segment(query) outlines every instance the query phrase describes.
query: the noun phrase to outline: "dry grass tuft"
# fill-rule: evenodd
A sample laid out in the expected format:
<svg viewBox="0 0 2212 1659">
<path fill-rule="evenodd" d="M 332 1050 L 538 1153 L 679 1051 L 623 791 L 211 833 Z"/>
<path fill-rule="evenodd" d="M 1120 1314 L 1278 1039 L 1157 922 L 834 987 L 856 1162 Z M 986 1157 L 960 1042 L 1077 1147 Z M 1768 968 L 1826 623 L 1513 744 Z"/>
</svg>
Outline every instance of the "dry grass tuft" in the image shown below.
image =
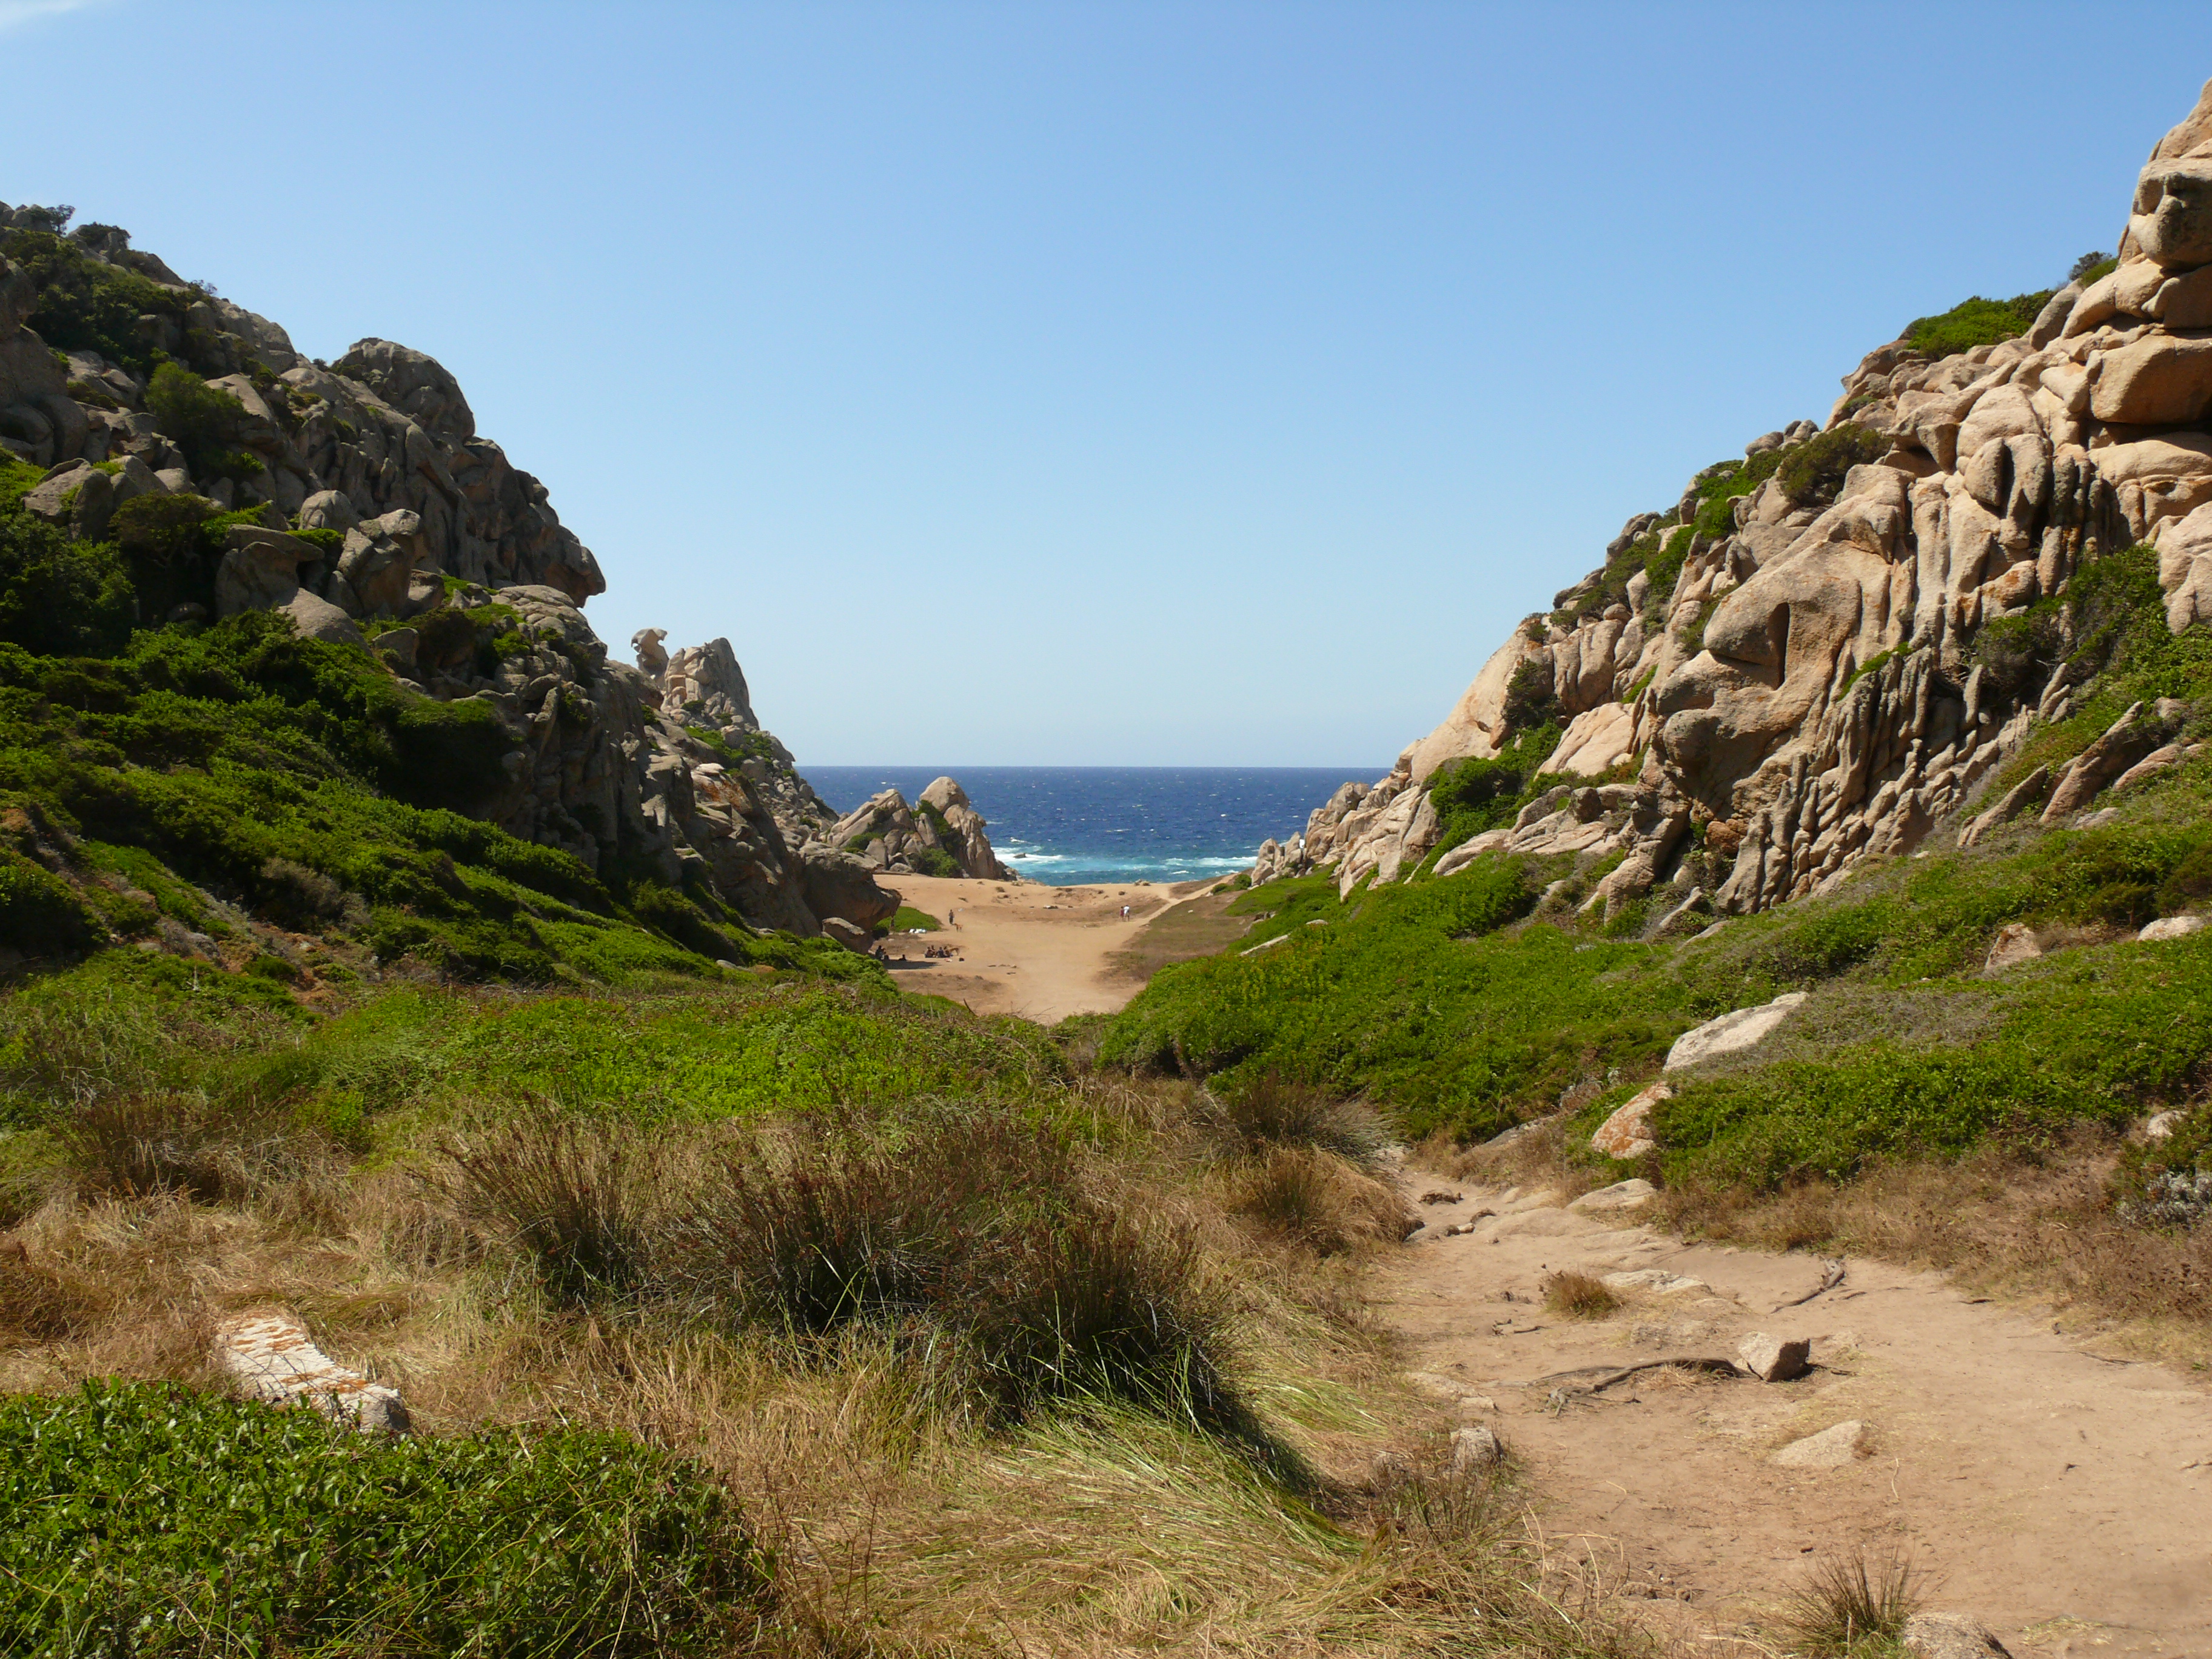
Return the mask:
<svg viewBox="0 0 2212 1659">
<path fill-rule="evenodd" d="M 1275 1147 L 1304 1147 L 1333 1153 L 1362 1170 L 1374 1170 L 1394 1139 L 1386 1122 L 1373 1109 L 1360 1103 L 1336 1099 L 1320 1090 L 1269 1072 L 1249 1082 L 1224 1099 L 1208 1093 L 1200 1097 L 1210 1103 L 1215 1122 L 1248 1150 L 1257 1152 Z"/>
<path fill-rule="evenodd" d="M 1617 1311 L 1623 1305 L 1620 1298 L 1599 1279 L 1588 1273 L 1569 1270 L 1553 1273 L 1545 1285 L 1545 1307 L 1550 1311 L 1563 1316 L 1583 1319 L 1600 1319 Z"/>
<path fill-rule="evenodd" d="M 1920 1575 L 1901 1554 L 1871 1555 L 1863 1551 L 1826 1559 L 1814 1567 L 1805 1585 L 1794 1595 L 1783 1614 L 1783 1626 L 1792 1650 L 1813 1659 L 1845 1659 L 1893 1651 L 1905 1624 L 1921 1605 Z"/>
<path fill-rule="evenodd" d="M 1224 1180 L 1227 1206 L 1322 1256 L 1342 1254 L 1362 1245 L 1398 1242 L 1407 1236 L 1414 1223 L 1395 1188 L 1364 1173 L 1336 1154 L 1305 1147 L 1280 1146 L 1231 1166 Z"/>
</svg>

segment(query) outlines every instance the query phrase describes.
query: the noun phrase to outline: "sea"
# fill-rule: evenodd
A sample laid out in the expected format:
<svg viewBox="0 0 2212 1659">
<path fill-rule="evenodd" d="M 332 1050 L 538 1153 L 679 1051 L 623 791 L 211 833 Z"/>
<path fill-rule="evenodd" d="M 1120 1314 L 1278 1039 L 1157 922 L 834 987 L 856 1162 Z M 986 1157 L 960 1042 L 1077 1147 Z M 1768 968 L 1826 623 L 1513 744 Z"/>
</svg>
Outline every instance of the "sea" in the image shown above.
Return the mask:
<svg viewBox="0 0 2212 1659">
<path fill-rule="evenodd" d="M 939 775 L 956 777 L 986 821 L 993 846 L 1006 864 L 1027 878 L 1052 885 L 1183 881 L 1217 877 L 1247 868 L 1263 839 L 1284 840 L 1304 829 L 1308 815 L 1347 779 L 1370 781 L 1389 771 L 1389 763 L 1376 767 L 1300 768 L 1072 768 L 800 766 L 820 797 L 842 814 L 886 787 L 896 787 L 910 803 Z"/>
</svg>

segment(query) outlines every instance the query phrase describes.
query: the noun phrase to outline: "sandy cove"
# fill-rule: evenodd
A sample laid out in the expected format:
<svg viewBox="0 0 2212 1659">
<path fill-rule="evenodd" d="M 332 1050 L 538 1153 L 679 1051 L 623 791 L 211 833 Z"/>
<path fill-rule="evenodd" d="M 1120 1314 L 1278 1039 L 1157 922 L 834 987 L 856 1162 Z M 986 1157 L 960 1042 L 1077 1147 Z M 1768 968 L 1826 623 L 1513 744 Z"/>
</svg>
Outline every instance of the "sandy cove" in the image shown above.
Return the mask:
<svg viewBox="0 0 2212 1659">
<path fill-rule="evenodd" d="M 1210 896 L 1211 881 L 1194 881 L 1170 886 L 1131 884 L 1065 887 L 899 875 L 884 878 L 905 903 L 947 924 L 932 934 L 896 936 L 886 943 L 893 979 L 902 990 L 947 997 L 984 1014 L 1016 1014 L 1047 1024 L 1077 1013 L 1113 1012 L 1123 1007 L 1159 963 L 1218 948 L 1248 924 L 1219 915 L 1228 899 Z M 950 959 L 925 959 L 924 948 L 947 945 L 957 954 Z"/>
</svg>

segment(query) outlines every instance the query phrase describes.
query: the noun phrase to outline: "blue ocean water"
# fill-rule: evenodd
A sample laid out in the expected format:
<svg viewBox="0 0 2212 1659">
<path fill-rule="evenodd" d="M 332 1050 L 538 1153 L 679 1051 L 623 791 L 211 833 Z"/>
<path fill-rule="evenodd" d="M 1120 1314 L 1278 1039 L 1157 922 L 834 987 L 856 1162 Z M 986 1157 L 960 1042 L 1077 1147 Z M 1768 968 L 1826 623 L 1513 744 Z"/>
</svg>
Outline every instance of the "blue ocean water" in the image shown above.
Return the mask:
<svg viewBox="0 0 2212 1659">
<path fill-rule="evenodd" d="M 993 846 L 1009 866 L 1032 879 L 1059 886 L 1148 879 L 1162 883 L 1209 878 L 1245 868 L 1263 839 L 1284 839 L 1303 829 L 1309 813 L 1347 779 L 1372 780 L 1389 771 L 1382 767 L 1209 769 L 1204 768 L 941 768 L 800 766 L 803 775 L 828 804 L 846 813 L 884 787 L 896 787 L 911 802 L 939 775 L 956 776 L 988 823 Z"/>
</svg>

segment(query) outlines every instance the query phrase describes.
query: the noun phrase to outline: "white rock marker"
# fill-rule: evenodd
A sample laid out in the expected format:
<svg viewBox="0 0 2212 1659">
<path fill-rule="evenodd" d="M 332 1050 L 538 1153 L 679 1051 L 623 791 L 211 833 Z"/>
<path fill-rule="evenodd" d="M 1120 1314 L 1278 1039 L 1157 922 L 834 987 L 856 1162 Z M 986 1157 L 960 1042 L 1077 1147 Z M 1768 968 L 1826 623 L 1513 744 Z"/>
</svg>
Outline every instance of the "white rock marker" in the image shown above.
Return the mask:
<svg viewBox="0 0 2212 1659">
<path fill-rule="evenodd" d="M 264 1310 L 228 1318 L 219 1326 L 215 1346 L 217 1361 L 253 1397 L 278 1407 L 306 1403 L 343 1423 L 359 1428 L 406 1433 L 411 1424 L 398 1392 L 335 1363 L 313 1345 L 304 1326 L 291 1314 L 279 1310 Z"/>
</svg>

